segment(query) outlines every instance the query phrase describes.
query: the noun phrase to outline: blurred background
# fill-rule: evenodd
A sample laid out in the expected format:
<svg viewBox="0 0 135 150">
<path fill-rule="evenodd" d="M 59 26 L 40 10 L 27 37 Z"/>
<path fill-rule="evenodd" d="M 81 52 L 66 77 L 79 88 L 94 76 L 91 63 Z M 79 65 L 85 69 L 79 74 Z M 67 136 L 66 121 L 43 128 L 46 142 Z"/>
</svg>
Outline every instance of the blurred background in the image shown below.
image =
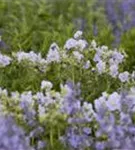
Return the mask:
<svg viewBox="0 0 135 150">
<path fill-rule="evenodd" d="M 134 68 L 135 64 L 135 7 L 135 0 L 12 0 L 0 0 L 0 34 L 2 38 L 0 42 L 0 49 L 6 53 L 13 51 L 17 51 L 21 49 L 25 51 L 33 50 L 38 52 L 39 50 L 44 56 L 52 42 L 56 42 L 58 45 L 63 47 L 63 45 L 67 39 L 71 37 L 78 30 L 82 30 L 87 41 L 96 40 L 98 44 L 102 45 L 106 45 L 110 48 L 124 48 L 128 55 L 129 60 L 127 64 L 129 70 Z"/>
</svg>

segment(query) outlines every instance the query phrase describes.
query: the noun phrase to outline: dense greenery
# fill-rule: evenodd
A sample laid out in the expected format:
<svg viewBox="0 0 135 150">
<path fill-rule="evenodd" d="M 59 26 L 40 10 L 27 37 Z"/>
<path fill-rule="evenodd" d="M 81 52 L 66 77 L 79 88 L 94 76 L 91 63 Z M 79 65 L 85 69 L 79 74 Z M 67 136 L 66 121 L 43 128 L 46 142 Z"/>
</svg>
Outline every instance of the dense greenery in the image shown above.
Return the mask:
<svg viewBox="0 0 135 150">
<path fill-rule="evenodd" d="M 27 51 L 31 50 L 40 51 L 45 54 L 51 43 L 55 41 L 61 46 L 62 46 L 68 37 L 72 36 L 73 32 L 79 29 L 83 30 L 87 39 L 91 40 L 91 39 L 95 38 L 102 44 L 110 45 L 114 37 L 111 34 L 111 29 L 108 25 L 104 13 L 104 9 L 100 5 L 98 6 L 95 0 L 86 1 L 84 0 L 73 0 L 75 1 L 69 0 L 35 0 L 31 1 L 23 0 L 16 0 L 12 1 L 8 0 L 0 0 L 0 26 L 3 40 L 5 41 L 11 51 L 17 51 L 20 49 Z"/>
</svg>

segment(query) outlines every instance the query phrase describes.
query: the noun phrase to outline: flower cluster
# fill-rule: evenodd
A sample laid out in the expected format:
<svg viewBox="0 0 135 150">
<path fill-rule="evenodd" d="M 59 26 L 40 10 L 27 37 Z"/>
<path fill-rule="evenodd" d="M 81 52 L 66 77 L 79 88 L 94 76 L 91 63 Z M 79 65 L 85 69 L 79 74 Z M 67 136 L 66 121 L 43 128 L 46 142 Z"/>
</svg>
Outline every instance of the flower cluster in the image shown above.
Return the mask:
<svg viewBox="0 0 135 150">
<path fill-rule="evenodd" d="M 64 48 L 68 50 L 73 49 L 80 49 L 78 50 L 82 51 L 86 48 L 88 44 L 86 40 L 82 39 L 82 33 L 83 35 L 82 31 L 78 31 L 74 34 L 74 38 L 69 38 L 71 39 L 67 40 L 64 46 Z"/>
<path fill-rule="evenodd" d="M 94 41 L 93 40 L 91 44 L 92 46 L 96 52 L 94 57 L 93 59 L 95 63 L 96 61 L 96 66 L 99 73 L 101 74 L 108 70 L 109 68 L 109 73 L 114 79 L 119 73 L 118 68 L 119 70 L 119 64 L 121 64 L 124 60 L 124 55 L 120 53 L 120 52 L 115 49 L 113 52 L 113 50 L 109 50 L 107 46 L 98 47 L 96 46 L 96 42 Z"/>
<path fill-rule="evenodd" d="M 95 99 L 93 104 L 89 102 L 84 101 L 80 96 L 80 83 L 76 86 L 72 83 L 69 82 L 65 85 L 61 85 L 61 91 L 57 92 L 53 90 L 51 82 L 47 81 L 43 81 L 41 85 L 41 90 L 33 95 L 31 91 L 20 94 L 16 92 L 12 92 L 10 97 L 6 91 L 1 89 L 0 96 L 3 113 L 11 112 L 12 116 L 17 120 L 18 119 L 27 127 L 27 134 L 30 140 L 34 141 L 33 146 L 39 150 L 48 146 L 54 147 L 53 143 L 57 142 L 62 143 L 65 148 L 72 149 L 76 149 L 83 150 L 89 148 L 100 150 L 109 149 L 133 149 L 135 145 L 135 125 L 134 121 L 135 113 L 135 91 L 133 87 L 129 92 L 123 91 L 119 92 L 114 92 L 111 94 L 103 92 L 101 97 Z M 14 111 L 10 112 L 12 108 L 15 103 L 18 111 Z M 3 127 L 2 130 L 4 129 L 7 124 L 12 127 L 9 123 L 4 124 L 2 120 Z M 43 91 L 46 86 L 50 90 Z M 13 103 L 7 106 L 7 102 Z M 21 132 L 17 130 L 18 135 Z M 17 129 L 13 127 L 13 129 Z M 61 122 L 58 121 L 61 120 Z"/>
<path fill-rule="evenodd" d="M 128 71 L 119 73 L 119 64 L 122 64 L 125 55 L 116 49 L 115 50 L 111 50 L 106 46 L 98 46 L 94 40 L 93 40 L 89 46 L 86 40 L 82 39 L 82 31 L 78 31 L 74 34 L 74 38 L 67 40 L 64 46 L 64 49 L 61 50 L 60 49 L 56 43 L 54 43 L 51 45 L 46 57 L 46 59 L 41 57 L 41 53 L 37 54 L 35 52 L 31 51 L 28 53 L 22 51 L 15 53 L 11 54 L 16 58 L 11 58 L 1 54 L 0 57 L 0 61 L 3 66 L 8 66 L 11 62 L 12 61 L 16 61 L 16 59 L 18 63 L 25 62 L 27 66 L 29 62 L 32 66 L 36 66 L 37 67 L 45 73 L 46 69 L 50 67 L 50 64 L 55 63 L 59 64 L 63 62 L 66 66 L 70 60 L 71 57 L 71 63 L 73 59 L 75 63 L 80 64 L 80 67 L 88 69 L 89 69 L 91 65 L 91 68 L 95 68 L 99 74 L 106 73 L 110 75 L 114 78 L 119 78 L 121 82 L 124 82 L 129 81 L 129 75 Z M 95 54 L 92 60 L 88 57 L 93 55 L 93 51 Z M 74 50 L 70 53 L 71 52 L 64 50 L 67 49 L 69 50 L 72 49 Z M 96 63 L 94 65 L 92 62 L 93 66 L 92 67 L 91 62 L 92 61 Z M 75 64 L 70 64 L 73 65 Z M 125 79 L 122 78 L 127 78 Z"/>
<path fill-rule="evenodd" d="M 135 117 L 135 101 L 134 88 L 129 89 L 134 86 L 135 78 L 135 72 L 130 73 L 124 70 L 122 65 L 125 60 L 126 54 L 116 49 L 112 50 L 105 46 L 98 46 L 94 39 L 89 45 L 82 37 L 82 31 L 77 31 L 72 39 L 68 39 L 63 49 L 60 49 L 56 43 L 52 44 L 45 58 L 42 58 L 40 53 L 38 54 L 32 51 L 28 53 L 24 52 L 13 53 L 11 58 L 1 54 L 0 58 L 2 63 L 1 62 L 3 71 L 7 65 L 11 64 L 9 68 L 13 66 L 17 63 L 17 67 L 20 65 L 33 67 L 34 73 L 38 72 L 35 68 L 40 70 L 41 77 L 38 84 L 37 90 L 28 90 L 29 86 L 22 92 L 15 91 L 15 92 L 0 88 L 0 114 L 11 116 L 13 117 L 19 127 L 24 129 L 25 133 L 26 134 L 15 136 L 15 140 L 21 143 L 19 136 L 29 139 L 28 144 L 26 142 L 23 146 L 27 145 L 25 149 L 27 150 L 27 146 L 31 145 L 35 150 L 54 149 L 58 143 L 61 148 L 85 150 L 90 148 L 99 150 L 110 149 L 132 149 L 135 145 L 135 137 L 134 133 L 135 129 L 135 125 L 134 121 Z M 103 85 L 105 88 L 101 89 L 102 85 L 98 87 L 94 87 L 102 78 L 104 83 L 104 80 L 108 85 Z M 7 135 L 7 139 L 1 142 L 14 143 L 14 136 L 10 142 Z M 15 149 L 19 149 L 16 144 L 14 150 Z M 111 78 L 113 84 L 109 83 Z M 126 86 L 125 91 L 121 89 Z M 111 88 L 111 85 L 115 87 L 117 88 Z M 4 132 L 10 132 L 3 129 Z M 32 79 L 32 72 L 31 74 L 30 73 Z M 6 147 L 7 150 L 10 148 Z"/>
<path fill-rule="evenodd" d="M 73 99 L 73 95 L 72 98 L 72 102 L 71 106 L 73 106 L 72 113 L 72 115 L 69 115 L 68 122 L 69 125 L 66 131 L 64 136 L 60 138 L 61 140 L 66 146 L 69 145 L 71 149 L 78 149 L 83 150 L 89 148 L 100 150 L 109 149 L 133 149 L 135 145 L 135 128 L 134 119 L 135 111 L 134 92 L 133 90 L 128 93 L 123 93 L 119 94 L 115 92 L 109 95 L 105 91 L 100 98 L 96 99 L 93 106 L 89 103 L 85 102 L 81 105 L 78 100 Z M 66 101 L 70 101 L 71 97 L 68 98 L 70 99 L 65 99 Z"/>
<path fill-rule="evenodd" d="M 23 130 L 15 124 L 13 119 L 11 117 L 7 117 L 1 116 L 0 119 L 0 140 L 1 138 L 0 143 L 0 150 L 32 150 L 32 149 L 29 145 L 29 138 L 27 137 L 26 136 Z"/>
</svg>

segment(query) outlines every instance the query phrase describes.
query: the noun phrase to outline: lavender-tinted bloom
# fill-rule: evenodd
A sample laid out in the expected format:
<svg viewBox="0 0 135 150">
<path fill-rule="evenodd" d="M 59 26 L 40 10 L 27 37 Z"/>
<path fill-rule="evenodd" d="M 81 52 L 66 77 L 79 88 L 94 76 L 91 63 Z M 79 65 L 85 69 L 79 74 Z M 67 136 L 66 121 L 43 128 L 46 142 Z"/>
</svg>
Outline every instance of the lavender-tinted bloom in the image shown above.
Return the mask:
<svg viewBox="0 0 135 150">
<path fill-rule="evenodd" d="M 95 145 L 96 150 L 104 150 L 106 146 L 105 142 L 103 141 L 99 142 L 96 142 Z"/>
<path fill-rule="evenodd" d="M 6 66 L 10 64 L 12 59 L 10 57 L 0 54 L 0 65 L 5 67 Z"/>
<path fill-rule="evenodd" d="M 43 128 L 39 126 L 40 127 L 37 127 L 33 130 L 30 132 L 29 137 L 37 137 L 41 135 L 44 131 L 44 129 Z"/>
<path fill-rule="evenodd" d="M 33 104 L 33 100 L 31 91 L 29 91 L 29 92 L 21 94 L 20 97 L 20 105 L 22 109 L 24 109 L 28 107 Z"/>
<path fill-rule="evenodd" d="M 46 144 L 44 141 L 38 141 L 37 150 L 39 150 L 45 148 Z"/>
<path fill-rule="evenodd" d="M 69 83 L 67 83 L 63 88 L 62 86 L 62 90 L 67 90 L 64 92 L 66 92 L 64 97 L 62 101 L 61 102 L 60 111 L 69 115 L 77 114 L 78 110 L 79 112 L 81 108 L 81 104 L 80 100 L 75 97 L 77 96 L 81 93 L 76 89 L 76 91 L 73 86 L 74 86 L 73 84 Z"/>
<path fill-rule="evenodd" d="M 88 44 L 86 40 L 80 39 L 82 34 L 82 32 L 81 31 L 77 31 L 74 36 L 74 38 L 69 38 L 71 39 L 67 40 L 64 46 L 65 49 L 69 50 L 73 48 L 78 49 L 81 51 L 84 51 L 82 50 L 86 48 Z"/>
<path fill-rule="evenodd" d="M 118 65 L 116 64 L 112 65 L 110 67 L 110 74 L 114 79 L 118 74 Z"/>
<path fill-rule="evenodd" d="M 120 124 L 122 125 L 124 125 L 122 124 L 127 125 L 132 123 L 131 118 L 129 114 L 126 114 L 122 112 L 120 114 Z"/>
<path fill-rule="evenodd" d="M 2 117 L 0 119 L 0 150 L 32 150 L 29 145 L 29 140 L 30 139 L 26 138 L 24 131 L 15 124 L 13 120 L 9 117 L 10 118 L 4 117 L 6 118 Z"/>
<path fill-rule="evenodd" d="M 96 53 L 93 59 L 95 63 L 96 62 L 100 62 L 101 60 L 101 58 L 98 53 Z"/>
<path fill-rule="evenodd" d="M 28 59 L 28 54 L 24 52 L 19 52 L 16 54 L 18 62 L 20 62 L 25 59 Z"/>
<path fill-rule="evenodd" d="M 68 40 L 67 40 L 65 45 L 64 46 L 65 49 L 69 50 L 76 47 L 77 45 L 77 41 L 75 39 L 71 38 Z"/>
<path fill-rule="evenodd" d="M 101 47 L 96 47 L 95 50 L 97 55 L 102 56 L 103 53 L 105 49 L 104 49 Z"/>
<path fill-rule="evenodd" d="M 101 108 L 107 107 L 106 106 L 106 97 L 102 96 L 101 97 L 95 100 L 94 101 L 94 106 L 97 112 L 98 111 L 99 112 Z"/>
<path fill-rule="evenodd" d="M 53 43 L 50 47 L 49 51 L 47 55 L 47 61 L 48 63 L 55 62 L 60 62 L 60 59 L 59 48 L 56 43 Z"/>
<path fill-rule="evenodd" d="M 2 49 L 8 50 L 9 47 L 8 46 L 2 39 L 2 36 L 0 35 L 0 51 Z M 1 34 L 1 33 L 0 33 Z"/>
<path fill-rule="evenodd" d="M 118 76 L 121 82 L 127 82 L 129 79 L 129 72 L 125 71 L 125 72 L 119 74 L 119 76 Z"/>
<path fill-rule="evenodd" d="M 97 70 L 98 68 L 98 73 L 101 74 L 104 72 L 105 72 L 106 66 L 105 62 L 101 61 L 100 61 L 96 64 Z"/>
<path fill-rule="evenodd" d="M 120 110 L 121 107 L 120 100 L 121 97 L 120 96 L 117 92 L 113 92 L 115 93 L 111 94 L 106 102 L 106 105 L 110 111 Z"/>
<path fill-rule="evenodd" d="M 41 105 L 45 104 L 46 100 L 46 98 L 42 92 L 37 92 L 36 97 L 38 104 L 42 104 Z"/>
<path fill-rule="evenodd" d="M 77 127 L 73 127 L 72 129 L 72 127 L 67 130 L 66 138 L 65 136 L 64 141 L 66 141 L 70 147 L 72 150 L 72 148 L 82 150 L 91 146 L 92 142 L 92 138 L 89 137 L 89 135 L 83 133 L 83 131 L 81 131 L 82 129 L 80 128 L 80 133 L 79 130 Z"/>
<path fill-rule="evenodd" d="M 33 62 L 39 62 L 41 59 L 41 54 L 39 54 L 41 53 L 37 54 L 32 51 L 28 53 L 30 54 L 28 56 L 29 60 L 31 60 Z"/>
<path fill-rule="evenodd" d="M 68 97 L 64 99 L 66 100 L 63 101 L 63 103 L 61 107 L 61 111 L 64 113 L 66 113 L 70 115 L 76 113 L 80 108 L 80 102 L 75 100 L 74 99 L 69 97 L 68 99 Z"/>
<path fill-rule="evenodd" d="M 87 127 L 84 127 L 83 130 L 84 133 L 88 135 L 91 134 L 91 129 Z"/>
<path fill-rule="evenodd" d="M 123 62 L 124 57 L 120 52 L 114 51 L 112 55 L 112 57 L 115 63 L 118 64 Z"/>
</svg>

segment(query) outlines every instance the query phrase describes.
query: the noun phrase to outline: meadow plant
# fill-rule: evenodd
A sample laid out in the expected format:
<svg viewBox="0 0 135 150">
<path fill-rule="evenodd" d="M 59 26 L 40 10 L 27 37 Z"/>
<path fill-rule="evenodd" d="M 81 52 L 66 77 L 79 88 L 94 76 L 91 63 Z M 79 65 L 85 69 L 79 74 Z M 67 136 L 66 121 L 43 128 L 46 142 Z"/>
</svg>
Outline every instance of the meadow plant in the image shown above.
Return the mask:
<svg viewBox="0 0 135 150">
<path fill-rule="evenodd" d="M 16 53 L 14 51 L 11 56 L 7 56 L 1 53 L 1 70 L 5 78 L 5 76 L 9 77 L 9 73 L 6 71 L 14 69 L 15 73 L 29 71 L 23 77 L 28 84 L 24 84 L 22 79 L 24 85 L 23 89 L 15 88 L 11 87 L 3 88 L 7 84 L 3 83 L 7 80 L 3 80 L 1 75 L 1 85 L 4 85 L 0 90 L 0 103 L 1 113 L 6 116 L 12 116 L 19 128 L 23 128 L 26 134 L 25 135 L 29 140 L 28 144 L 34 149 L 39 150 L 48 149 L 48 150 L 56 148 L 60 150 L 65 149 L 69 149 L 73 150 L 77 149 L 81 150 L 94 149 L 100 150 L 109 149 L 131 149 L 135 146 L 134 132 L 135 128 L 134 121 L 134 85 L 135 79 L 133 70 L 131 73 L 124 69 L 124 64 L 127 55 L 124 50 L 110 49 L 106 46 L 98 46 L 95 40 L 92 40 L 90 44 L 83 38 L 83 32 L 77 31 L 74 36 L 67 40 L 62 48 L 55 43 L 51 45 L 48 52 L 44 58 L 41 54 L 33 51 L 27 52 L 20 51 Z M 33 84 L 29 81 L 29 75 L 36 78 L 32 79 Z M 28 87 L 34 85 L 36 83 L 36 90 Z M 21 86 L 21 81 L 19 80 L 17 85 Z M 16 81 L 11 80 L 12 84 Z M 6 60 L 3 63 L 3 58 Z"/>
<path fill-rule="evenodd" d="M 10 88 L 9 90 L 13 91 L 14 90 L 18 90 L 21 92 L 27 89 L 33 90 L 33 86 L 36 93 L 39 89 L 40 82 L 45 79 L 51 81 L 55 89 L 59 90 L 60 89 L 59 85 L 67 82 L 65 81 L 73 81 L 74 84 L 80 82 L 81 86 L 82 92 L 84 99 L 92 100 L 99 96 L 103 91 L 108 90 L 108 92 L 112 92 L 112 91 L 122 87 L 123 85 L 127 87 L 134 84 L 132 76 L 128 71 L 123 68 L 126 68 L 124 64 L 127 56 L 123 49 L 118 50 L 118 49 L 111 50 L 105 45 L 99 47 L 95 40 L 92 40 L 90 44 L 83 37 L 83 31 L 77 31 L 73 36 L 65 42 L 63 48 L 59 47 L 56 43 L 51 44 L 50 48 L 45 57 L 42 56 L 41 53 L 37 53 L 33 51 L 27 52 L 20 51 L 16 53 L 14 51 L 10 57 L 5 55 L 1 54 L 1 62 L 5 59 L 3 63 L 7 63 L 0 67 L 2 68 L 0 82 L 3 87 Z M 22 82 L 20 90 L 16 87 L 21 83 L 19 79 L 16 84 L 16 79 L 17 78 L 13 79 L 12 73 L 15 73 L 17 77 L 20 71 L 24 72 L 24 76 L 20 76 Z M 93 88 L 97 82 L 102 82 L 101 86 L 97 91 L 95 88 L 94 93 L 89 87 L 89 83 L 92 83 Z M 2 79 L 7 77 L 11 77 L 11 83 L 9 80 L 8 83 Z M 29 82 L 27 79 L 28 76 L 33 76 Z M 5 73 L 6 68 L 12 71 Z M 39 78 L 36 78 L 37 74 Z M 125 84 L 121 84 L 122 81 Z M 6 86 L 10 84 L 12 86 Z M 90 96 L 90 92 L 92 95 L 94 96 Z M 36 79 L 37 83 L 34 81 Z"/>
<path fill-rule="evenodd" d="M 52 89 L 45 92 L 41 87 L 41 91 L 34 94 L 31 91 L 22 93 L 12 93 L 11 96 L 4 90 L 1 90 L 0 96 L 1 100 L 1 107 L 3 114 L 10 114 L 16 121 L 18 125 L 26 131 L 26 135 L 30 140 L 29 144 L 35 149 L 52 149 L 56 148 L 63 149 L 78 149 L 82 150 L 89 149 L 95 149 L 99 150 L 110 149 L 132 149 L 135 145 L 135 122 L 134 124 L 135 110 L 134 93 L 135 91 L 133 86 L 129 91 L 115 91 L 110 94 L 104 91 L 99 98 L 95 99 L 93 104 L 82 99 L 80 94 L 80 84 L 76 85 L 76 86 L 72 83 L 69 82 L 65 85 L 61 85 L 61 90 L 58 92 Z M 10 128 L 12 127 L 10 123 L 6 123 Z M 5 128 L 5 125 L 2 119 L 3 128 Z M 17 135 L 21 132 L 14 128 L 13 129 L 17 130 Z M 19 143 L 17 141 L 16 147 Z M 13 138 L 10 139 L 12 142 Z M 23 146 L 27 145 L 25 143 Z"/>
</svg>

